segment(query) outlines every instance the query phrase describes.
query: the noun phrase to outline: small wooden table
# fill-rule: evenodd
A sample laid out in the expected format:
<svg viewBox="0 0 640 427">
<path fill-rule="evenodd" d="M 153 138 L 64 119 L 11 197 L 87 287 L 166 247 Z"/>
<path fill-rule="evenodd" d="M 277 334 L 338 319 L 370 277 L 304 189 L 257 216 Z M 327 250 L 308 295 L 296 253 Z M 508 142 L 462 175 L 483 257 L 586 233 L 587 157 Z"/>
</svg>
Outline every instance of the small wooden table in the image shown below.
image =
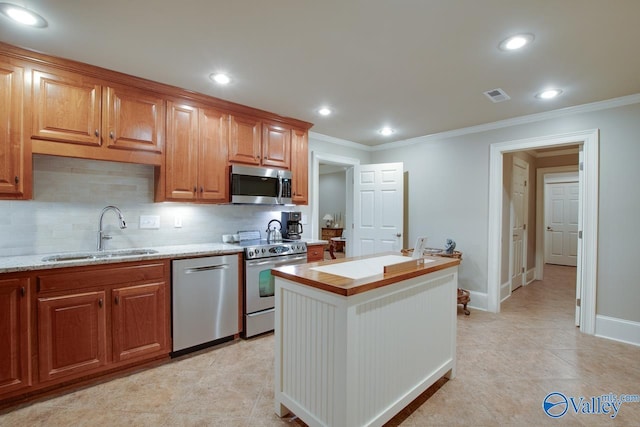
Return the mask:
<svg viewBox="0 0 640 427">
<path fill-rule="evenodd" d="M 344 252 L 344 248 L 346 245 L 346 239 L 343 237 L 332 237 L 331 239 L 330 237 L 329 252 L 330 256 L 332 259 L 336 259 L 336 257 L 334 253 L 334 251 L 339 251 L 341 248 Z"/>
</svg>

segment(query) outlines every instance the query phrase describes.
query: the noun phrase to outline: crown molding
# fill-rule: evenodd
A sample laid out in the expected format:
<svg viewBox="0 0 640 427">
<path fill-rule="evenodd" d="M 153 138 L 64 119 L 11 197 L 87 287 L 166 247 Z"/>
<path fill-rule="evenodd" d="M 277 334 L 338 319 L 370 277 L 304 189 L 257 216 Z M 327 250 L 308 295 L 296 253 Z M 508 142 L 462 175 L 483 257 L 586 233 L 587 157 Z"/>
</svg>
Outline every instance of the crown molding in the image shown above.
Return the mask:
<svg viewBox="0 0 640 427">
<path fill-rule="evenodd" d="M 351 148 L 366 151 L 372 151 L 370 146 L 330 136 L 309 131 L 309 140 L 315 140 L 323 142 L 326 142 Z"/>
<path fill-rule="evenodd" d="M 493 130 L 547 120 L 565 116 L 596 111 L 608 109 L 640 103 L 640 93 L 612 99 L 585 104 L 539 113 L 473 126 L 399 141 L 386 143 L 372 147 L 368 147 L 370 151 L 381 151 L 424 143 L 449 138 Z"/>
</svg>

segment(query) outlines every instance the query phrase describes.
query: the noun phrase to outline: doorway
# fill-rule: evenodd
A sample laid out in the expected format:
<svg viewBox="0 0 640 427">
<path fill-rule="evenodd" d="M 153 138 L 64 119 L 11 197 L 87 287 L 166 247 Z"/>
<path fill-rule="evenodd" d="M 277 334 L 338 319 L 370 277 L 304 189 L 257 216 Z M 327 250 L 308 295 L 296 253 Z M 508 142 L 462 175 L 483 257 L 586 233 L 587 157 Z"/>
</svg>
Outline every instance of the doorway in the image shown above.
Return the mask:
<svg viewBox="0 0 640 427">
<path fill-rule="evenodd" d="M 581 226 L 582 238 L 579 245 L 579 255 L 577 261 L 577 274 L 579 278 L 580 300 L 582 305 L 580 327 L 581 332 L 594 335 L 595 329 L 596 286 L 597 262 L 598 180 L 598 150 L 599 140 L 598 129 L 585 131 L 491 144 L 490 155 L 488 249 L 488 310 L 494 312 L 500 312 L 500 278 L 503 247 L 502 225 L 503 221 L 503 154 L 526 150 L 574 145 L 578 144 L 582 146 L 582 154 L 580 178 L 580 192 Z"/>
</svg>

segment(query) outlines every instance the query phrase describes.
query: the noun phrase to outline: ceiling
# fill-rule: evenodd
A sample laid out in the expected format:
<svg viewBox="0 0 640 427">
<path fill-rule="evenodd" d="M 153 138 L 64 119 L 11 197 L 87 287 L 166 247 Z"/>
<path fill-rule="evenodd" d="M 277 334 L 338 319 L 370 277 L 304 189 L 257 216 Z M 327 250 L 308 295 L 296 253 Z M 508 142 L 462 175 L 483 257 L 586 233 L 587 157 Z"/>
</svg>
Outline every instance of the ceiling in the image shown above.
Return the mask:
<svg viewBox="0 0 640 427">
<path fill-rule="evenodd" d="M 314 123 L 313 132 L 372 146 L 587 103 L 640 93 L 640 24 L 640 0 L 323 0 L 217 0 L 170 1 L 166 0 L 14 0 L 19 4 L 40 13 L 49 23 L 45 29 L 22 27 L 0 15 L 0 41 L 138 76 Z M 535 34 L 534 43 L 517 52 L 503 52 L 496 47 L 505 37 L 522 32 Z M 215 86 L 207 76 L 219 70 L 228 72 L 234 80 L 226 87 Z M 565 92 L 555 100 L 541 101 L 534 95 L 546 87 L 558 87 Z M 493 104 L 482 92 L 501 87 L 512 99 Z M 385 124 L 396 129 L 395 134 L 385 137 L 376 132 Z M 318 116 L 317 109 L 325 104 L 335 110 L 329 117 Z"/>
</svg>

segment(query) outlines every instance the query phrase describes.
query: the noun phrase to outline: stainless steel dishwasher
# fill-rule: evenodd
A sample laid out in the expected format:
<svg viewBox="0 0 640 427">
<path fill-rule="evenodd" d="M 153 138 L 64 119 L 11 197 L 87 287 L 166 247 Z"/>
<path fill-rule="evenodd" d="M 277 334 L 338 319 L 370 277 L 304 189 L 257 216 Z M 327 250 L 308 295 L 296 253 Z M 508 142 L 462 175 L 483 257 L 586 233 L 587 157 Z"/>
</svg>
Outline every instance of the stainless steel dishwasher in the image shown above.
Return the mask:
<svg viewBox="0 0 640 427">
<path fill-rule="evenodd" d="M 172 265 L 172 314 L 173 336 L 173 352 L 204 344 L 239 333 L 239 260 L 237 255 L 225 255 L 181 260 L 173 260 Z"/>
</svg>

